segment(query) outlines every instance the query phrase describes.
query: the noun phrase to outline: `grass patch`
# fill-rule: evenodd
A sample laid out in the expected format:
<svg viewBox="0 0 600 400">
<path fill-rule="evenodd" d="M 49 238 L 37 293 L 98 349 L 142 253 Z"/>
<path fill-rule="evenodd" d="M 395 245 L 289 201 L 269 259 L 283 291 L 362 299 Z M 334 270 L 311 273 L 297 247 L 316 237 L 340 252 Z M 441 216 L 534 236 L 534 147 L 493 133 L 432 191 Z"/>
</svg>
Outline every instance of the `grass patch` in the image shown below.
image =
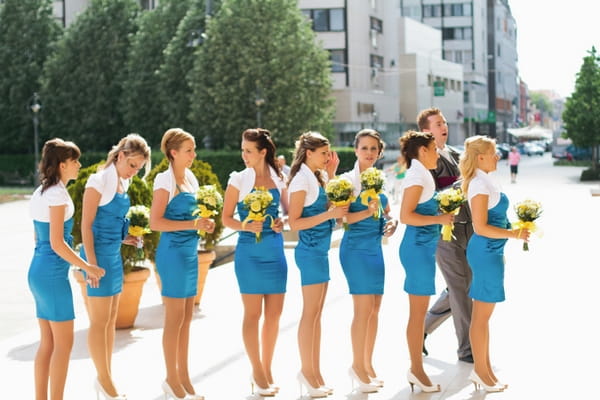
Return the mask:
<svg viewBox="0 0 600 400">
<path fill-rule="evenodd" d="M 566 166 L 585 167 L 591 167 L 591 160 L 576 160 L 570 161 L 562 159 L 561 160 L 557 160 L 554 162 L 554 166 Z"/>
<path fill-rule="evenodd" d="M 12 201 L 21 200 L 25 199 L 32 194 L 34 189 L 31 187 L 0 187 L 0 204 Z"/>
</svg>

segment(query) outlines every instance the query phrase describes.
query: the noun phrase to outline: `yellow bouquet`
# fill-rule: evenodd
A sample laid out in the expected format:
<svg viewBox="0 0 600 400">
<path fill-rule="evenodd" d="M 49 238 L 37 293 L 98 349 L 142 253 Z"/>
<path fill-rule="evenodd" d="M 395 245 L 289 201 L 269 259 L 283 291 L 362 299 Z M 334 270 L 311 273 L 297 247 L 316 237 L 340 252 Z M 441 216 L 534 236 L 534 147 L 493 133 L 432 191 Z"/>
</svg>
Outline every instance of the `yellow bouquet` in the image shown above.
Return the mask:
<svg viewBox="0 0 600 400">
<path fill-rule="evenodd" d="M 223 206 L 223 200 L 222 196 L 215 186 L 216 185 L 204 185 L 199 187 L 196 193 L 197 208 L 192 215 L 202 218 L 209 218 L 217 216 L 221 213 Z M 207 233 L 199 229 L 198 233 L 203 237 Z"/>
<path fill-rule="evenodd" d="M 354 188 L 352 182 L 347 179 L 339 177 L 336 177 L 328 181 L 326 185 L 325 190 L 327 197 L 329 201 L 332 206 L 345 206 L 351 203 L 355 198 L 353 195 Z M 349 228 L 344 216 L 343 226 L 346 231 Z"/>
<path fill-rule="evenodd" d="M 383 212 L 383 210 L 379 201 L 379 195 L 382 191 L 384 185 L 385 179 L 384 173 L 380 170 L 371 166 L 365 170 L 360 174 L 361 186 L 362 190 L 360 196 L 362 205 L 368 206 L 369 201 L 372 199 L 376 199 L 379 203 L 377 211 L 373 216 L 375 219 L 379 219 Z"/>
<path fill-rule="evenodd" d="M 137 240 L 136 246 L 137 250 L 137 259 L 140 260 L 144 258 L 143 243 L 142 239 L 144 235 L 151 232 L 149 228 L 150 212 L 149 208 L 143 205 L 135 205 L 130 207 L 126 215 L 129 220 L 128 234 L 136 238 Z"/>
<path fill-rule="evenodd" d="M 258 221 L 262 222 L 271 217 L 271 229 L 274 224 L 274 220 L 272 216 L 265 213 L 273 200 L 272 194 L 264 187 L 256 187 L 255 190 L 246 195 L 243 200 L 244 207 L 249 211 L 248 215 L 242 222 L 242 226 L 243 228 L 248 221 Z M 261 242 L 261 232 L 256 232 L 256 243 Z"/>
<path fill-rule="evenodd" d="M 454 188 L 450 187 L 437 193 L 435 197 L 439 204 L 439 209 L 444 213 L 451 213 L 456 215 L 460 212 L 460 208 L 466 201 L 464 194 L 460 188 Z M 444 241 L 451 241 L 454 237 L 452 233 L 455 224 L 451 223 L 451 224 L 442 226 L 441 234 Z"/>
<path fill-rule="evenodd" d="M 540 202 L 535 201 L 527 199 L 514 205 L 514 209 L 519 221 L 513 224 L 513 228 L 523 229 L 527 229 L 531 232 L 535 232 L 538 228 L 534 221 L 539 218 L 543 210 Z M 529 251 L 528 242 L 523 242 L 523 251 Z"/>
</svg>

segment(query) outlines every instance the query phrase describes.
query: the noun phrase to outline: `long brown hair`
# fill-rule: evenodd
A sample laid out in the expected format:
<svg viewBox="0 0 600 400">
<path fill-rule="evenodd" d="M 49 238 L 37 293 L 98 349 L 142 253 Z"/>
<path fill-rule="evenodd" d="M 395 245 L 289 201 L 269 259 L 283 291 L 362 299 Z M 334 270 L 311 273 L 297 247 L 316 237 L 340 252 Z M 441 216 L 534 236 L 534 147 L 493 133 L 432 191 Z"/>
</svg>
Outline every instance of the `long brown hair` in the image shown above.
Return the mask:
<svg viewBox="0 0 600 400">
<path fill-rule="evenodd" d="M 314 151 L 319 148 L 324 146 L 329 145 L 329 140 L 319 133 L 310 131 L 302 134 L 295 143 L 294 158 L 292 162 L 288 182 L 288 186 L 299 170 L 301 166 L 306 160 L 306 151 L 309 150 Z M 317 170 L 314 173 L 318 180 L 320 185 L 324 186 L 325 183 L 323 179 L 321 171 Z"/>
<path fill-rule="evenodd" d="M 404 162 L 407 168 L 410 168 L 412 160 L 418 158 L 418 153 L 420 148 L 424 146 L 427 147 L 434 141 L 434 137 L 431 133 L 427 132 L 419 132 L 411 130 L 405 132 L 403 136 L 399 140 L 401 148 L 401 153 L 403 157 Z"/>
<path fill-rule="evenodd" d="M 70 141 L 65 141 L 59 138 L 55 138 L 47 141 L 43 146 L 41 160 L 39 166 L 40 181 L 42 186 L 41 192 L 43 193 L 47 188 L 56 184 L 60 181 L 61 177 L 59 168 L 60 164 L 69 160 L 78 160 L 81 155 L 81 151 L 76 144 Z"/>
<path fill-rule="evenodd" d="M 256 128 L 254 129 L 246 129 L 242 134 L 242 138 L 243 140 L 255 143 L 258 150 L 266 149 L 267 151 L 265 158 L 267 164 L 271 167 L 276 171 L 279 178 L 283 179 L 283 175 L 275 157 L 276 149 L 274 142 L 272 140 L 270 132 L 268 130 L 261 128 Z"/>
</svg>

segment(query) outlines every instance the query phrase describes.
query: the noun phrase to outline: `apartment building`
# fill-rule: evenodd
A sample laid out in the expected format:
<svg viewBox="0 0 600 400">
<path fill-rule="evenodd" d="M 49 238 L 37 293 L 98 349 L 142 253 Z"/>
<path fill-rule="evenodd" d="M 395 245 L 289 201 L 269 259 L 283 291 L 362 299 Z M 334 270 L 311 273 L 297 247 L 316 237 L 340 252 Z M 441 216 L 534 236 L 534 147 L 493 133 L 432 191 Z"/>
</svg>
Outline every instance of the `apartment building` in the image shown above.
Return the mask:
<svg viewBox="0 0 600 400">
<path fill-rule="evenodd" d="M 77 17 L 81 13 L 89 6 L 92 0 L 54 0 L 53 3 L 55 18 L 65 27 L 71 24 Z M 154 9 L 158 4 L 160 0 L 139 0 L 141 7 L 145 9 Z"/>
</svg>

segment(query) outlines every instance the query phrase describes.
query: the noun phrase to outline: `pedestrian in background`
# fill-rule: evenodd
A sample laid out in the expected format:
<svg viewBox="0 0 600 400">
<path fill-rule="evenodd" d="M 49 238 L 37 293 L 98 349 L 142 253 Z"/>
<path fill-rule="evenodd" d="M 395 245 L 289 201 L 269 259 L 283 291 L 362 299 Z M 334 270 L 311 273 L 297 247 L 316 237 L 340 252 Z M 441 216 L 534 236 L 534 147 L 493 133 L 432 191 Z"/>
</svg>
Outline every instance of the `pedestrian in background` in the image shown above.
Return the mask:
<svg viewBox="0 0 600 400">
<path fill-rule="evenodd" d="M 155 179 L 150 221 L 150 228 L 155 231 L 162 231 L 156 253 L 156 267 L 159 274 L 162 286 L 161 292 L 165 309 L 163 336 L 163 349 L 167 378 L 161 385 L 166 397 L 171 396 L 174 400 L 187 399 L 204 400 L 203 396 L 196 395 L 190 379 L 188 364 L 188 355 L 191 319 L 193 314 L 194 298 L 197 293 L 198 267 L 198 231 L 213 232 L 215 225 L 214 220 L 207 218 L 197 218 L 193 214 L 197 207 L 196 195 L 199 185 L 196 177 L 190 169 L 196 157 L 194 136 L 177 127 L 166 131 L 161 141 L 161 150 L 169 161 L 169 169 L 158 174 Z"/>
<path fill-rule="evenodd" d="M 407 378 L 412 390 L 416 384 L 425 392 L 440 392 L 440 385 L 432 384 L 423 367 L 423 357 L 422 353 L 425 321 L 430 296 L 435 294 L 435 255 L 438 241 L 440 237 L 440 225 L 451 224 L 455 216 L 450 213 L 438 215 L 439 205 L 435 197 L 435 182 L 429 170 L 436 168 L 438 156 L 434 136 L 428 132 L 407 131 L 400 139 L 401 150 L 408 167 L 405 179 L 400 212 L 400 221 L 407 225 L 399 250 L 400 260 L 405 271 L 404 291 L 408 293 L 409 301 L 409 319 L 407 325 L 407 342 L 410 356 L 411 366 L 407 373 Z"/>
<path fill-rule="evenodd" d="M 101 392 L 106 399 L 126 399 L 118 394 L 111 375 L 111 363 L 115 337 L 115 328 L 118 306 L 123 284 L 123 265 L 121 253 L 121 244 L 137 246 L 137 238 L 127 234 L 128 223 L 125 217 L 130 207 L 130 202 L 127 191 L 131 179 L 143 166 L 148 173 L 150 166 L 150 148 L 142 137 L 136 134 L 130 134 L 123 138 L 108 153 L 106 163 L 88 178 L 83 196 L 82 209 L 81 232 L 83 245 L 80 250 L 81 256 L 92 264 L 102 267 L 106 273 L 100 282 L 96 282 L 91 277 L 92 284 L 87 284 L 87 307 L 90 323 L 88 334 L 88 349 L 97 372 L 97 377 L 94 385 L 98 396 Z"/>
<path fill-rule="evenodd" d="M 34 363 L 34 374 L 36 399 L 62 400 L 74 337 L 74 308 L 71 288 L 68 276 L 70 265 L 74 265 L 84 270 L 88 278 L 88 284 L 96 286 L 105 273 L 103 269 L 84 260 L 72 250 L 72 234 L 74 205 L 65 185 L 71 180 L 76 179 L 81 166 L 79 159 L 81 154 L 79 148 L 73 143 L 56 138 L 48 141 L 44 144 L 39 170 L 41 184 L 32 195 L 30 202 L 30 214 L 33 220 L 35 236 L 35 249 L 28 273 L 28 283 L 34 298 L 40 333 L 40 342 Z"/>
<path fill-rule="evenodd" d="M 510 169 L 511 177 L 511 183 L 516 183 L 516 180 L 518 172 L 518 167 L 520 162 L 521 156 L 518 150 L 515 146 L 513 146 L 510 151 L 508 155 L 508 160 Z"/>
<path fill-rule="evenodd" d="M 287 192 L 283 175 L 275 158 L 275 146 L 267 129 L 246 129 L 242 134 L 242 157 L 246 166 L 243 171 L 231 173 L 225 193 L 222 224 L 239 232 L 235 253 L 234 266 L 244 308 L 242 331 L 245 348 L 252 367 L 251 382 L 259 396 L 274 396 L 280 389 L 275 385 L 271 369 L 275 346 L 279 332 L 279 321 L 283 308 L 287 279 L 287 263 L 285 258 L 282 232 L 284 223 L 279 216 L 279 204 L 283 203 L 282 209 L 287 209 Z M 272 194 L 272 200 L 266 209 L 266 215 L 272 216 L 262 221 L 245 221 L 251 211 L 244 205 L 245 197 L 260 186 Z M 258 329 L 261 316 L 264 316 L 262 329 Z M 260 243 L 255 239 L 258 232 L 261 236 Z M 238 218 L 233 217 L 237 208 Z"/>
<path fill-rule="evenodd" d="M 494 140 L 483 136 L 474 136 L 465 140 L 465 151 L 461 157 L 459 166 L 463 180 L 462 187 L 467 196 L 471 208 L 474 231 L 467 248 L 467 258 L 472 271 L 472 282 L 469 294 L 473 301 L 473 310 L 470 333 L 474 362 L 474 368 L 469 377 L 476 387 L 481 386 L 488 392 L 503 391 L 507 386 L 500 383 L 493 370 L 489 355 L 489 321 L 496 303 L 505 301 L 504 284 L 504 246 L 508 238 L 528 240 L 529 234 L 528 229 L 512 228 L 507 216 L 509 201 L 507 197 L 490 178 L 489 174 L 497 169 L 498 157 Z"/>
</svg>

